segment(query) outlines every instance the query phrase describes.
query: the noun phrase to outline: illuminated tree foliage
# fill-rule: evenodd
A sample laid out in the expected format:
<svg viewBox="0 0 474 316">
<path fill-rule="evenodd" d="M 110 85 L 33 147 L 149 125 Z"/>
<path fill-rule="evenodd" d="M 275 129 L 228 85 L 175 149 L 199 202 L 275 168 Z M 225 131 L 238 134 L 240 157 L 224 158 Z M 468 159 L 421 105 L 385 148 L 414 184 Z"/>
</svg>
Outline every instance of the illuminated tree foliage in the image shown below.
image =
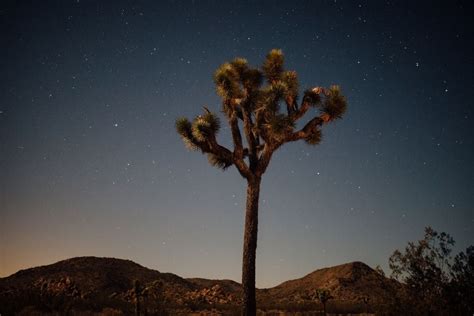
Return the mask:
<svg viewBox="0 0 474 316">
<path fill-rule="evenodd" d="M 256 315 L 255 288 L 255 258 L 257 243 L 258 215 L 258 203 L 261 179 L 267 168 L 274 152 L 285 143 L 303 140 L 308 144 L 315 145 L 320 143 L 322 126 L 341 118 L 346 109 L 346 101 L 338 85 L 333 85 L 328 88 L 316 87 L 304 91 L 299 103 L 299 86 L 296 72 L 284 70 L 284 57 L 281 50 L 273 49 L 267 56 L 261 68 L 252 68 L 244 58 L 237 58 L 220 66 L 213 75 L 217 93 L 222 99 L 222 111 L 232 133 L 233 148 L 229 149 L 219 144 L 216 137 L 221 126 L 218 116 L 205 107 L 203 114 L 197 116 L 191 121 L 186 118 L 179 118 L 176 122 L 176 129 L 187 147 L 207 155 L 210 164 L 222 169 L 226 169 L 233 165 L 247 182 L 247 196 L 244 237 L 242 279 L 243 291 L 243 315 Z M 301 129 L 297 129 L 297 122 L 310 112 L 312 116 Z"/>
</svg>

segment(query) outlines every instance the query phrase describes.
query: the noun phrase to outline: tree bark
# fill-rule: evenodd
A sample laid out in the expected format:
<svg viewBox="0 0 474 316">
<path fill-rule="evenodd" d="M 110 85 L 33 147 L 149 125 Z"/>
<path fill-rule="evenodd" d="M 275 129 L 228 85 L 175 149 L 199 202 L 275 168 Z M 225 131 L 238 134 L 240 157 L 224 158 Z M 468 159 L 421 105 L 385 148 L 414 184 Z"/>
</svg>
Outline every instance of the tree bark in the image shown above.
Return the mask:
<svg viewBox="0 0 474 316">
<path fill-rule="evenodd" d="M 242 314 L 244 316 L 256 316 L 256 301 L 255 282 L 256 260 L 257 237 L 258 231 L 258 208 L 260 185 L 261 179 L 258 177 L 254 177 L 248 180 L 246 208 L 244 232 L 243 254 L 242 271 L 243 303 Z"/>
</svg>

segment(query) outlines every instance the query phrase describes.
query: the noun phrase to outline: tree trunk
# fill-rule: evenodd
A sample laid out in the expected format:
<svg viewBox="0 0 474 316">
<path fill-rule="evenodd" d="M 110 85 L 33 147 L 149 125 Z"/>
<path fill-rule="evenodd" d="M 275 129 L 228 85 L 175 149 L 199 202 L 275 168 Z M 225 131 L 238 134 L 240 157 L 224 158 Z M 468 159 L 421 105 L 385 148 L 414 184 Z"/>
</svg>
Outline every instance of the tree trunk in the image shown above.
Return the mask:
<svg viewBox="0 0 474 316">
<path fill-rule="evenodd" d="M 256 301 L 255 282 L 256 260 L 257 237 L 258 229 L 258 206 L 260 186 L 260 178 L 248 180 L 246 210 L 244 232 L 243 259 L 242 266 L 243 307 L 242 312 L 242 316 L 256 316 Z"/>
<path fill-rule="evenodd" d="M 140 316 L 140 304 L 139 297 L 140 296 L 136 295 L 135 306 L 135 314 L 136 316 Z"/>
</svg>

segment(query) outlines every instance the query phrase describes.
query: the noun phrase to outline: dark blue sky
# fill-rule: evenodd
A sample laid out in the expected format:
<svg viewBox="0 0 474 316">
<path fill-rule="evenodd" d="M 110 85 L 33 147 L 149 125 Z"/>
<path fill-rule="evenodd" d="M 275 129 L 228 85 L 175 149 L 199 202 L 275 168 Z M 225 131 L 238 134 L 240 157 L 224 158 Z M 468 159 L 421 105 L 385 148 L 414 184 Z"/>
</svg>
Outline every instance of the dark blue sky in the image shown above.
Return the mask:
<svg viewBox="0 0 474 316">
<path fill-rule="evenodd" d="M 467 1 L 283 1 L 238 2 L 228 1 L 7 1 L 0 4 L 0 30 L 2 37 L 0 91 L 0 277 L 21 269 L 79 255 L 126 257 L 149 267 L 186 276 L 240 279 L 245 183 L 235 169 L 222 172 L 208 165 L 206 157 L 185 149 L 173 126 L 177 116 L 192 117 L 200 113 L 203 105 L 219 112 L 220 103 L 211 77 L 218 65 L 240 55 L 257 67 L 271 48 L 281 48 L 285 53 L 287 69 L 297 70 L 302 88 L 340 84 L 350 104 L 344 119 L 324 129 L 322 144 L 313 148 L 301 143 L 286 145 L 276 152 L 262 183 L 259 240 L 257 255 L 257 287 L 267 287 L 322 267 L 357 260 L 386 268 L 389 255 L 408 241 L 421 238 L 425 225 L 454 235 L 459 250 L 472 243 L 474 234 L 474 161 L 472 92 L 474 87 L 472 5 Z M 230 145 L 229 129 L 222 129 L 219 140 Z"/>
</svg>

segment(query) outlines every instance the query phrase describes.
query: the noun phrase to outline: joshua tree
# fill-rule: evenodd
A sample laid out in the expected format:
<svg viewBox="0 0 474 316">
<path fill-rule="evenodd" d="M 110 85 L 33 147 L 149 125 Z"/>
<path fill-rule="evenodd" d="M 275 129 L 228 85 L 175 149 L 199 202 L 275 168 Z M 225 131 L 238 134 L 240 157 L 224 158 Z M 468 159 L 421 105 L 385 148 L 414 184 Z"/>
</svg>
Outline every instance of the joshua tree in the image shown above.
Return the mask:
<svg viewBox="0 0 474 316">
<path fill-rule="evenodd" d="M 140 316 L 140 298 L 142 295 L 142 291 L 141 286 L 139 280 L 135 280 L 134 282 L 134 286 L 133 291 L 135 303 L 135 314 L 136 316 Z"/>
<path fill-rule="evenodd" d="M 184 142 L 190 149 L 198 150 L 207 155 L 211 165 L 225 169 L 235 164 L 238 171 L 247 182 L 247 194 L 244 235 L 242 277 L 243 295 L 243 315 L 256 315 L 255 282 L 255 265 L 257 242 L 258 218 L 258 205 L 261 179 L 268 166 L 274 152 L 285 143 L 303 140 L 312 146 L 321 142 L 321 128 L 328 123 L 341 118 L 346 109 L 346 101 L 338 86 L 332 86 L 328 88 L 315 87 L 304 92 L 300 105 L 298 107 L 298 83 L 296 71 L 285 71 L 283 66 L 284 58 L 281 50 L 274 49 L 266 57 L 261 69 L 250 67 L 245 59 L 237 58 L 220 66 L 214 75 L 217 92 L 222 98 L 222 111 L 230 127 L 233 141 L 233 149 L 226 148 L 218 143 L 216 136 L 220 127 L 220 122 L 217 116 L 205 107 L 203 115 L 196 116 L 192 122 L 185 118 L 179 118 L 176 122 L 176 128 Z M 296 123 L 312 108 L 317 110 L 309 121 L 300 129 L 296 129 Z M 280 111 L 280 105 L 286 106 L 286 110 Z M 244 142 L 241 133 L 242 125 L 245 140 Z"/>
<path fill-rule="evenodd" d="M 370 297 L 366 296 L 362 296 L 364 297 L 361 297 L 361 299 L 365 306 L 365 311 L 368 315 L 369 311 L 369 307 Z"/>
<path fill-rule="evenodd" d="M 315 295 L 316 293 L 316 297 L 323 305 L 323 311 L 325 316 L 327 315 L 327 311 L 326 307 L 327 301 L 333 298 L 333 296 L 331 295 L 329 290 L 325 289 L 317 289 Z"/>
</svg>

